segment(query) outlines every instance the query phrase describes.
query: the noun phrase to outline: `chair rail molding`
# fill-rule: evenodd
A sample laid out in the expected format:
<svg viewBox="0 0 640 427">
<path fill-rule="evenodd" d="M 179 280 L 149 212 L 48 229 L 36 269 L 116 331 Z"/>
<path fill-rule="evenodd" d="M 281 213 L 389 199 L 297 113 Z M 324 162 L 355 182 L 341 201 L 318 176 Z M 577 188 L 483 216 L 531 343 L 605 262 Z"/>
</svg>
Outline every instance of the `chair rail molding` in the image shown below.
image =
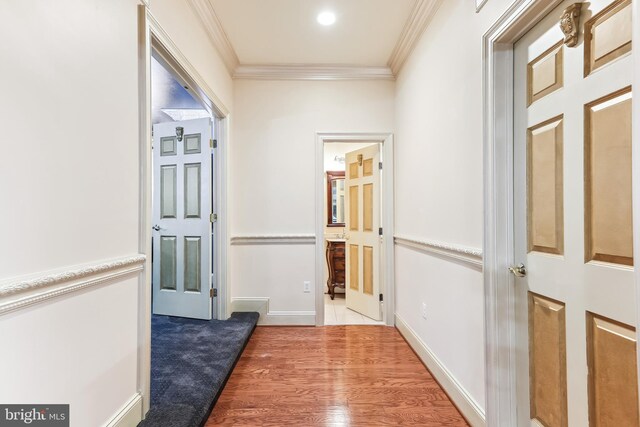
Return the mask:
<svg viewBox="0 0 640 427">
<path fill-rule="evenodd" d="M 481 271 L 483 263 L 482 258 L 482 249 L 469 247 L 454 244 L 444 243 L 405 236 L 395 235 L 394 240 L 396 245 L 405 247 L 442 257 L 451 261 L 464 263 L 468 266 Z"/>
<path fill-rule="evenodd" d="M 145 255 L 138 254 L 102 262 L 72 267 L 20 279 L 9 279 L 0 284 L 0 314 L 4 314 L 24 307 L 45 301 L 56 297 L 102 284 L 137 273 L 143 270 L 146 259 Z"/>
<path fill-rule="evenodd" d="M 394 49 L 391 54 L 387 64 L 392 71 L 393 75 L 397 76 L 406 61 L 410 55 L 442 3 L 444 0 L 417 0 L 414 5 L 409 18 Z"/>
<path fill-rule="evenodd" d="M 253 245 L 276 244 L 315 244 L 317 238 L 312 234 L 288 234 L 286 235 L 239 235 L 231 237 L 231 245 Z"/>
</svg>

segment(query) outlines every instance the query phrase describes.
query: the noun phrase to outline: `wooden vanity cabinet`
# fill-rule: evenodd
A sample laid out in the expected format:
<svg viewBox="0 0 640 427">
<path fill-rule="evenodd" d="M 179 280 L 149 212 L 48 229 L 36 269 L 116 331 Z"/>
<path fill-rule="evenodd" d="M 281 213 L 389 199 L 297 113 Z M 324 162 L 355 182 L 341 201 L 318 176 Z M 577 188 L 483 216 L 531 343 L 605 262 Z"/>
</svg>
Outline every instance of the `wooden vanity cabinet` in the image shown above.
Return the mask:
<svg viewBox="0 0 640 427">
<path fill-rule="evenodd" d="M 327 283 L 330 296 L 333 301 L 335 294 L 335 287 L 345 288 L 345 270 L 346 272 L 345 263 L 345 242 L 328 240 L 327 243 L 326 255 L 329 273 L 329 277 Z"/>
</svg>

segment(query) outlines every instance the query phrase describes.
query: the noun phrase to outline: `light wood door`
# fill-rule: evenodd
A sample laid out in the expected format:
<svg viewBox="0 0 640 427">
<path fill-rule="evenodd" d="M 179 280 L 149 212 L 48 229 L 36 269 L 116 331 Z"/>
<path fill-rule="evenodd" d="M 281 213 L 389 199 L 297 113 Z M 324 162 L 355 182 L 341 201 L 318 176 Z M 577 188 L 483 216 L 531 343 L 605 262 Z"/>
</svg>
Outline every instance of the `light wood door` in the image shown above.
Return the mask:
<svg viewBox="0 0 640 427">
<path fill-rule="evenodd" d="M 516 316 L 519 426 L 638 426 L 638 400 L 636 366 L 635 301 L 633 266 L 631 198 L 631 1 L 591 0 L 580 5 L 579 38 L 575 47 L 566 46 L 559 23 L 564 11 L 575 2 L 564 2 L 521 39 L 514 48 L 514 135 L 515 263 L 525 265 L 527 276 L 515 278 L 517 299 Z"/>
<path fill-rule="evenodd" d="M 345 191 L 345 224 L 347 236 L 346 247 L 346 307 L 360 313 L 374 320 L 381 320 L 380 285 L 380 187 L 380 152 L 378 143 L 346 154 Z"/>
<path fill-rule="evenodd" d="M 154 195 L 153 202 L 153 313 L 210 320 L 212 316 L 212 299 L 210 295 L 212 270 L 211 249 L 212 176 L 211 172 L 212 158 L 210 145 L 211 131 L 211 119 L 200 119 L 154 124 L 153 142 Z M 180 141 L 176 135 L 176 128 L 183 128 L 183 135 Z"/>
</svg>

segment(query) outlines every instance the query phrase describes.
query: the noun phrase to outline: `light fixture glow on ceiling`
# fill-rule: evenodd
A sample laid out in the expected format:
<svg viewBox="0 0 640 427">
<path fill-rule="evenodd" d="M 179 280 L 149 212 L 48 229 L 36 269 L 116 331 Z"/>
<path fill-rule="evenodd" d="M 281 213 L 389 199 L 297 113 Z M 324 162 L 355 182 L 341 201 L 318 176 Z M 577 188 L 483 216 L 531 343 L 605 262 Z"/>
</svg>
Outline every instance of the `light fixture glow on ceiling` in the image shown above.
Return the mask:
<svg viewBox="0 0 640 427">
<path fill-rule="evenodd" d="M 336 17 L 334 13 L 329 11 L 325 11 L 325 12 L 320 13 L 317 18 L 318 23 L 322 25 L 327 26 L 334 24 L 336 20 Z"/>
</svg>

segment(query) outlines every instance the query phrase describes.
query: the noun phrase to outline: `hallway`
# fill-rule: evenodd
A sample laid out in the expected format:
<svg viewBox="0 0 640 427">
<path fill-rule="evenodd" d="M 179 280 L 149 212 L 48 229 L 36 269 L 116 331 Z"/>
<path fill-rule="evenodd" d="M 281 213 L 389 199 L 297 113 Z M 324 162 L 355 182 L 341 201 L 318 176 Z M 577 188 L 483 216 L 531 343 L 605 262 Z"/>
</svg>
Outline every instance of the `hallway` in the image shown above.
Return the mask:
<svg viewBox="0 0 640 427">
<path fill-rule="evenodd" d="M 222 425 L 247 426 L 267 425 L 280 426 L 344 425 L 355 426 L 411 425 L 430 426 L 467 426 L 465 420 L 396 329 L 382 326 L 334 326 L 321 328 L 297 327 L 257 327 L 223 391 L 207 423 L 207 427 Z"/>
</svg>

